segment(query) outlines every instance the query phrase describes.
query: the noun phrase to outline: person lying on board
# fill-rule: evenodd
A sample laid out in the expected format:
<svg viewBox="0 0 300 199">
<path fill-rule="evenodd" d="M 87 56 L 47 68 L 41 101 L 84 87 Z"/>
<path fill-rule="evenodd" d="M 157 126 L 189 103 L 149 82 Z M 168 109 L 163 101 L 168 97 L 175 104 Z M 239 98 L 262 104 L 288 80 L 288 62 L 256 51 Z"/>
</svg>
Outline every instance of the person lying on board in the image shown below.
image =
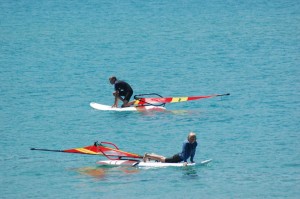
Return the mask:
<svg viewBox="0 0 300 199">
<path fill-rule="evenodd" d="M 191 163 L 194 163 L 194 158 L 196 150 L 197 144 L 198 146 L 196 139 L 196 135 L 194 132 L 190 132 L 188 135 L 187 140 L 183 141 L 182 152 L 174 155 L 171 157 L 167 158 L 163 156 L 155 154 L 151 154 L 145 153 L 143 160 L 145 162 L 148 160 L 154 160 L 165 163 L 178 163 L 183 161 L 185 167 L 188 163 L 188 158 L 190 158 Z"/>
<path fill-rule="evenodd" d="M 130 102 L 129 102 L 131 97 L 133 93 L 133 89 L 132 88 L 127 82 L 118 80 L 117 79 L 115 76 L 113 76 L 109 78 L 110 83 L 115 86 L 114 87 L 115 91 L 113 93 L 114 98 L 115 96 L 114 103 L 112 106 L 113 107 L 118 107 L 118 100 L 121 100 L 123 103 L 122 108 L 124 107 L 128 107 L 134 104 L 134 101 Z"/>
</svg>

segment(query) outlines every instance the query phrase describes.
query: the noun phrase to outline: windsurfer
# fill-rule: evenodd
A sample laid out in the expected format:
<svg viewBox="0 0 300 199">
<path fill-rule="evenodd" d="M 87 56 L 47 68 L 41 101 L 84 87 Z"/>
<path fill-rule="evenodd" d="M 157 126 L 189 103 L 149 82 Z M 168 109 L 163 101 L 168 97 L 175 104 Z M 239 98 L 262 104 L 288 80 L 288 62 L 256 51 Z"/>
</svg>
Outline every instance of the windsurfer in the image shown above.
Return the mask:
<svg viewBox="0 0 300 199">
<path fill-rule="evenodd" d="M 128 107 L 134 104 L 134 101 L 130 102 L 129 102 L 131 97 L 133 93 L 133 89 L 131 87 L 127 82 L 118 80 L 117 79 L 115 76 L 113 76 L 109 78 L 110 83 L 115 86 L 114 87 L 115 91 L 113 93 L 114 98 L 115 96 L 114 105 L 113 103 L 112 107 L 118 107 L 118 100 L 121 100 L 123 103 L 122 108 L 124 107 Z"/>
<path fill-rule="evenodd" d="M 182 152 L 174 155 L 171 157 L 167 158 L 163 156 L 155 154 L 150 154 L 146 153 L 143 158 L 144 163 L 145 162 L 148 160 L 154 160 L 165 163 L 177 163 L 183 161 L 185 167 L 188 163 L 188 158 L 190 158 L 191 163 L 194 163 L 194 158 L 196 150 L 197 144 L 196 138 L 196 134 L 194 132 L 190 132 L 188 135 L 187 140 L 183 141 Z"/>
</svg>

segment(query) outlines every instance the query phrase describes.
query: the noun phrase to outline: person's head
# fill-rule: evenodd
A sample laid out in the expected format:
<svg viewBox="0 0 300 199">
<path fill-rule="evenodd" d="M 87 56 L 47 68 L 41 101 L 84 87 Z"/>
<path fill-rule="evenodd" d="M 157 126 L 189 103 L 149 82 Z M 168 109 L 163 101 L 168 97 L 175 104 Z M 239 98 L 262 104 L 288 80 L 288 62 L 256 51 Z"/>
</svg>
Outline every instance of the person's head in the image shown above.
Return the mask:
<svg viewBox="0 0 300 199">
<path fill-rule="evenodd" d="M 196 140 L 196 134 L 194 132 L 190 132 L 188 135 L 187 140 L 188 138 L 189 143 L 194 143 Z"/>
<path fill-rule="evenodd" d="M 117 78 L 115 76 L 111 76 L 109 79 L 110 83 L 113 84 L 116 82 Z"/>
</svg>

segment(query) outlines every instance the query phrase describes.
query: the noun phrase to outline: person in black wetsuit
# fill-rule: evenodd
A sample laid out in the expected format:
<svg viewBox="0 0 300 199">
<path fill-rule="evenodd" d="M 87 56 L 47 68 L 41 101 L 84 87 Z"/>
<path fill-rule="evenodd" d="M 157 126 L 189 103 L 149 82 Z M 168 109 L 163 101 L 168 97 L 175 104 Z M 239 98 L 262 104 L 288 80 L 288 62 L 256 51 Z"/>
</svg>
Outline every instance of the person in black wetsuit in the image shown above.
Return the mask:
<svg viewBox="0 0 300 199">
<path fill-rule="evenodd" d="M 127 82 L 118 80 L 117 79 L 115 76 L 113 76 L 109 78 L 110 83 L 115 86 L 114 87 L 115 91 L 113 93 L 114 98 L 115 96 L 114 105 L 113 103 L 112 107 L 118 107 L 118 99 L 122 101 L 123 103 L 122 108 L 124 107 L 128 107 L 132 105 L 133 105 L 134 101 L 130 102 L 129 102 L 131 97 L 133 94 L 133 90 L 129 84 Z"/>
</svg>

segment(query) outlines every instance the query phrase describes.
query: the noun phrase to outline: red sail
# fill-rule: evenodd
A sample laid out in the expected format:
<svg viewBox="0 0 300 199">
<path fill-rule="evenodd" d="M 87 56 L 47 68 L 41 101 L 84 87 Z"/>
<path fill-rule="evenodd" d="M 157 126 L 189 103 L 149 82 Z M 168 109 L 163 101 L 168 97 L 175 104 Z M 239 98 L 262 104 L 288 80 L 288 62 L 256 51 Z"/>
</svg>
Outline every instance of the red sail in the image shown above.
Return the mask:
<svg viewBox="0 0 300 199">
<path fill-rule="evenodd" d="M 204 96 L 199 96 L 181 97 L 171 97 L 153 98 L 141 98 L 136 100 L 135 105 L 143 105 L 147 103 L 150 104 L 154 104 L 163 103 L 161 104 L 169 103 L 182 102 L 194 100 L 198 100 L 203 99 L 217 97 L 221 96 L 230 95 L 229 93 L 225 94 L 216 94 Z"/>
</svg>

